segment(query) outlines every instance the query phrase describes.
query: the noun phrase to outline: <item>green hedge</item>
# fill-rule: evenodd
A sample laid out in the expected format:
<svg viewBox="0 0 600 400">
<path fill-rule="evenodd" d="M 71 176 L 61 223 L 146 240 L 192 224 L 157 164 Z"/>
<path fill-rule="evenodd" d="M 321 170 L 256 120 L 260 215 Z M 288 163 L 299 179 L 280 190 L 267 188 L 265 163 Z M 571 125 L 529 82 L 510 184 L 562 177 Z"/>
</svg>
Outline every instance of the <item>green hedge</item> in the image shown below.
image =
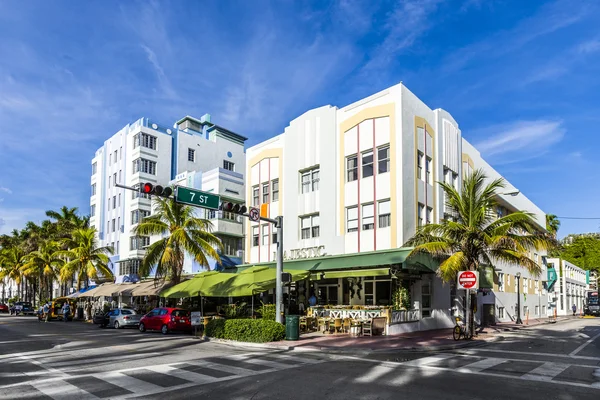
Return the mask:
<svg viewBox="0 0 600 400">
<path fill-rule="evenodd" d="M 208 322 L 206 329 L 206 336 L 216 338 L 248 342 L 262 343 L 267 342 L 283 340 L 285 336 L 285 327 L 277 322 L 263 319 L 214 319 Z"/>
</svg>

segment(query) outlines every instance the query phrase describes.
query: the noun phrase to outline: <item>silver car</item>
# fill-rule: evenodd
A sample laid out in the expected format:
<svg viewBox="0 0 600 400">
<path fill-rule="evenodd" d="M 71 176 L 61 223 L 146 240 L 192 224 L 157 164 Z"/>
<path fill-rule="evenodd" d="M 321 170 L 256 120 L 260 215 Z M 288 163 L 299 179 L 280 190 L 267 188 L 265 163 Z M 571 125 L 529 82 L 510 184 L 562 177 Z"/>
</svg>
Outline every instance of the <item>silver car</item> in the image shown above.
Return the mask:
<svg viewBox="0 0 600 400">
<path fill-rule="evenodd" d="M 109 317 L 109 326 L 116 329 L 123 328 L 128 326 L 135 327 L 139 326 L 140 320 L 142 316 L 141 314 L 137 314 L 134 309 L 119 308 L 110 311 L 108 315 Z"/>
</svg>

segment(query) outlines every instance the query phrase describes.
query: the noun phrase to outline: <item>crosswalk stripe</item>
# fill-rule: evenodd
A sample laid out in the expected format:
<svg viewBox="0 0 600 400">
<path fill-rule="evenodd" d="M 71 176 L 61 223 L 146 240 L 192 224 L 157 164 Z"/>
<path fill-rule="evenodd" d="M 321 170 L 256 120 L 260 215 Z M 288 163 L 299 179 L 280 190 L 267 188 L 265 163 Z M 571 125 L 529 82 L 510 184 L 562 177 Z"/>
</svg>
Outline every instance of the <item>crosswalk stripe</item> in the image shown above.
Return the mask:
<svg viewBox="0 0 600 400">
<path fill-rule="evenodd" d="M 156 372 L 165 374 L 186 380 L 193 383 L 202 384 L 215 382 L 219 380 L 219 378 L 215 378 L 210 376 L 188 371 L 171 366 L 167 365 L 158 365 L 156 366 L 150 366 L 146 368 L 150 370 Z"/>
<path fill-rule="evenodd" d="M 82 398 L 86 398 L 89 399 L 91 395 L 93 399 L 97 397 L 63 380 L 58 380 L 60 381 L 35 383 L 33 386 L 45 395 L 57 400 L 78 400 Z"/>
<path fill-rule="evenodd" d="M 467 365 L 462 367 L 458 369 L 459 371 L 472 372 L 479 372 L 503 363 L 507 360 L 504 359 L 496 358 L 487 358 Z"/>
<path fill-rule="evenodd" d="M 393 370 L 393 369 L 388 366 L 384 365 L 376 365 L 370 369 L 367 373 L 356 379 L 355 382 L 360 383 L 371 383 L 379 379 Z"/>
<path fill-rule="evenodd" d="M 275 369 L 284 369 L 289 368 L 294 366 L 283 362 L 273 361 L 264 359 L 245 357 L 235 356 L 233 357 L 229 357 L 230 359 L 237 360 L 252 364 L 263 365 Z"/>
<path fill-rule="evenodd" d="M 542 365 L 527 373 L 521 376 L 522 379 L 534 380 L 543 381 L 549 381 L 561 373 L 565 370 L 571 366 L 567 364 L 547 362 Z"/>
<path fill-rule="evenodd" d="M 112 372 L 104 375 L 98 378 L 132 392 L 137 393 L 150 393 L 158 391 L 162 389 L 162 387 L 148 382 L 143 381 L 127 375 L 121 372 Z"/>
<path fill-rule="evenodd" d="M 200 366 L 205 368 L 216 369 L 216 370 L 230 372 L 240 376 L 247 376 L 254 375 L 262 371 L 254 371 L 239 367 L 227 365 L 228 364 L 220 364 L 216 362 L 208 362 L 201 360 L 187 360 L 186 363 Z M 261 372 L 266 372 L 271 370 L 265 370 Z"/>
<path fill-rule="evenodd" d="M 422 366 L 429 364 L 447 359 L 456 356 L 453 354 L 441 354 L 437 355 L 415 359 L 407 362 L 403 362 L 402 365 L 409 366 L 413 366 L 417 367 Z"/>
</svg>

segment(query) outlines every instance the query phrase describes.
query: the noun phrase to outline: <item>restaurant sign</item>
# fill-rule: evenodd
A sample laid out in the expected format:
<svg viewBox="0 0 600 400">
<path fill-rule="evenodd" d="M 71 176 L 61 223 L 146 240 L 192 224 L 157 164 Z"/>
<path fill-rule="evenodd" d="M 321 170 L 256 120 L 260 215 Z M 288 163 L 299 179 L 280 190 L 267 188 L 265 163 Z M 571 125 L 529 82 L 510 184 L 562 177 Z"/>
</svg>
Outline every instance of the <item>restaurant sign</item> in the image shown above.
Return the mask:
<svg viewBox="0 0 600 400">
<path fill-rule="evenodd" d="M 288 251 L 284 251 L 283 256 L 283 260 L 293 260 L 311 258 L 321 257 L 326 255 L 326 252 L 324 251 L 325 247 L 324 245 L 319 245 L 321 246 L 307 247 L 309 248 L 292 249 Z M 273 251 L 273 261 L 276 261 L 277 253 Z"/>
</svg>

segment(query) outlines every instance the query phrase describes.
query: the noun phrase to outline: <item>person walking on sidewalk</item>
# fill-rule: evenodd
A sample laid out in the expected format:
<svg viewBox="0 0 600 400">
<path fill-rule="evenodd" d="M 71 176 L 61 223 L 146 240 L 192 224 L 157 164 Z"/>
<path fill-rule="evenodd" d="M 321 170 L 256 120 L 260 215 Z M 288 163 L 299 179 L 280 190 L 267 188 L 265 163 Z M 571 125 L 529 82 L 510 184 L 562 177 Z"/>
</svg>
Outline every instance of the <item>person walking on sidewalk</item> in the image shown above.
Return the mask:
<svg viewBox="0 0 600 400">
<path fill-rule="evenodd" d="M 576 312 L 577 308 L 575 304 L 572 305 L 573 316 L 577 315 L 576 314 Z"/>
<path fill-rule="evenodd" d="M 43 314 L 44 322 L 48 322 L 49 318 L 50 307 L 48 302 L 46 302 L 43 307 L 42 312 L 43 310 Z"/>
<path fill-rule="evenodd" d="M 70 312 L 70 306 L 68 302 L 65 302 L 62 308 L 64 321 L 65 323 L 66 321 L 67 323 Z"/>
</svg>

